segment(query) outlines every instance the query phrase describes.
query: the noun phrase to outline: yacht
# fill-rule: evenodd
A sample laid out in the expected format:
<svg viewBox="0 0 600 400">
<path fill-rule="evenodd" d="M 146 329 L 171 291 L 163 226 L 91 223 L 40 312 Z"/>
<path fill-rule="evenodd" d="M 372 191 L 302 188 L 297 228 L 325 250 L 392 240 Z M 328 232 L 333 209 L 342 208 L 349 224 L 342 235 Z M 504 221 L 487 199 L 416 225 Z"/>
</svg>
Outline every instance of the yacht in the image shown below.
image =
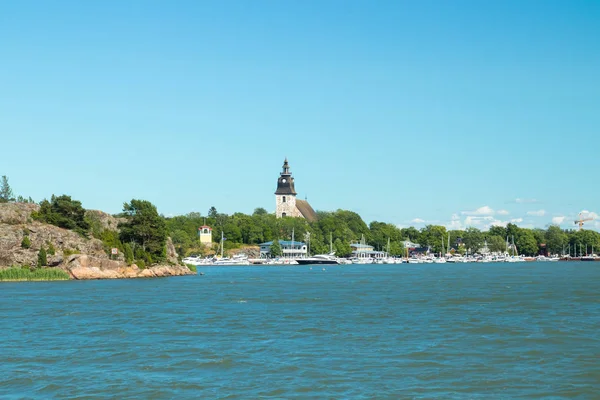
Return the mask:
<svg viewBox="0 0 600 400">
<path fill-rule="evenodd" d="M 296 262 L 301 265 L 305 265 L 322 264 L 336 265 L 341 264 L 336 256 L 335 258 L 334 252 L 327 254 L 318 254 L 311 257 L 302 258 L 296 259 Z"/>
</svg>

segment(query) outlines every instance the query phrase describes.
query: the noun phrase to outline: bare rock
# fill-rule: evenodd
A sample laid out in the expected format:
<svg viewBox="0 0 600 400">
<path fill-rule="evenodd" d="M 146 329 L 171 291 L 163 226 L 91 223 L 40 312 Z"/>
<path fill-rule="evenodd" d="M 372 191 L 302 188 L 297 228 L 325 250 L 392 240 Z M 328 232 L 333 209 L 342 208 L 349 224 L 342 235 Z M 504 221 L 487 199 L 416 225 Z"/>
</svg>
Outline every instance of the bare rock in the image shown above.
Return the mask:
<svg viewBox="0 0 600 400">
<path fill-rule="evenodd" d="M 126 218 L 117 218 L 109 214 L 99 210 L 86 210 L 85 215 L 86 219 L 92 224 L 97 224 L 98 228 L 102 230 L 119 231 L 118 226 L 119 223 L 126 222 Z"/>
<path fill-rule="evenodd" d="M 177 265 L 171 266 L 160 265 L 151 267 L 146 269 L 140 269 L 136 264 L 128 265 L 124 262 L 98 258 L 86 255 L 71 255 L 61 267 L 74 279 L 109 279 L 130 278 L 159 277 L 189 275 L 195 274 L 186 267 Z"/>
<path fill-rule="evenodd" d="M 31 219 L 31 213 L 39 210 L 39 205 L 35 204 L 27 203 L 0 203 L 0 224 L 6 224 L 11 225 L 24 224 L 28 223 Z"/>
</svg>

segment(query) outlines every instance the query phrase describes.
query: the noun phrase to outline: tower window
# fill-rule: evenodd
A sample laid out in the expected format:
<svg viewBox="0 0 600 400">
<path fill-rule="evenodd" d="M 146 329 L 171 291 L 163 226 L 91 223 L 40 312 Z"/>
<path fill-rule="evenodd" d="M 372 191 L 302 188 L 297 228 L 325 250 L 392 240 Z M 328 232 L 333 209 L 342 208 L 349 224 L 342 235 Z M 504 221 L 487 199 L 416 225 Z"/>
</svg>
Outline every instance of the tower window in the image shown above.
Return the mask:
<svg viewBox="0 0 600 400">
<path fill-rule="evenodd" d="M 286 196 L 283 196 L 282 201 L 284 204 L 286 201 Z"/>
<path fill-rule="evenodd" d="M 286 213 L 282 213 L 282 217 L 286 217 Z"/>
</svg>

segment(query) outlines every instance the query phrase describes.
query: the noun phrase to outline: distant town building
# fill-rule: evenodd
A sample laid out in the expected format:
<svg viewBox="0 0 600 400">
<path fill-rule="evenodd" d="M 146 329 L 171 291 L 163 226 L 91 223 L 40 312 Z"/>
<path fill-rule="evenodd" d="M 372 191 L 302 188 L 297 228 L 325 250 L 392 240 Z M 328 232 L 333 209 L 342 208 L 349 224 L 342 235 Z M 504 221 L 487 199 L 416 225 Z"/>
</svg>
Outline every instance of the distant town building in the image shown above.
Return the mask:
<svg viewBox="0 0 600 400">
<path fill-rule="evenodd" d="M 406 240 L 401 242 L 404 248 L 407 249 L 412 249 L 419 248 L 420 246 L 420 244 L 412 242 L 408 240 Z"/>
<path fill-rule="evenodd" d="M 275 193 L 276 201 L 276 217 L 279 218 L 287 216 L 290 217 L 301 217 L 306 219 L 310 222 L 316 221 L 317 218 L 314 210 L 306 200 L 301 200 L 296 198 L 297 194 L 294 185 L 294 179 L 291 174 L 287 158 L 286 158 L 283 165 L 283 171 L 281 172 L 277 182 L 277 189 Z"/>
<path fill-rule="evenodd" d="M 200 240 L 201 245 L 206 245 L 210 246 L 212 243 L 212 228 L 209 227 L 204 225 L 199 228 L 198 228 Z"/>
<path fill-rule="evenodd" d="M 279 244 L 281 248 L 282 252 L 282 257 L 287 258 L 303 258 L 307 257 L 307 247 L 305 243 L 296 241 L 289 241 L 279 240 Z M 273 241 L 271 241 L 260 244 L 260 258 L 268 258 L 270 254 L 271 248 Z"/>
<path fill-rule="evenodd" d="M 352 258 L 383 258 L 387 257 L 387 253 L 382 251 L 375 251 L 373 246 L 367 244 L 361 243 L 351 243 L 350 246 L 352 250 Z"/>
</svg>

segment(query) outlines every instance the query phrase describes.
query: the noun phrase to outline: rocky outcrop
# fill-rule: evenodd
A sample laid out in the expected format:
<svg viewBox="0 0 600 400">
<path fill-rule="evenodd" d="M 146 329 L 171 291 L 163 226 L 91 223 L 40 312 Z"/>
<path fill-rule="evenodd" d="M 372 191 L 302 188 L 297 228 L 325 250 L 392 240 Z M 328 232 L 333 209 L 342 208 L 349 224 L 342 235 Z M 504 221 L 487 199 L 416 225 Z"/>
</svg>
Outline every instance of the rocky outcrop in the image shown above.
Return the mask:
<svg viewBox="0 0 600 400">
<path fill-rule="evenodd" d="M 109 214 L 99 210 L 86 210 L 85 215 L 87 220 L 93 224 L 97 224 L 101 230 L 107 230 L 118 231 L 118 224 L 126 222 L 126 218 L 117 218 Z"/>
<path fill-rule="evenodd" d="M 82 280 L 97 279 L 115 279 L 128 278 L 161 277 L 189 275 L 196 274 L 186 267 L 178 265 L 163 265 L 153 266 L 149 268 L 141 269 L 135 264 L 129 265 L 123 262 L 106 259 L 98 258 L 86 255 L 71 255 L 61 267 L 64 270 L 70 275 L 72 279 Z"/>
<path fill-rule="evenodd" d="M 188 268 L 179 264 L 176 250 L 170 238 L 167 241 L 167 265 L 160 265 L 142 269 L 133 264 L 128 266 L 124 261 L 123 253 L 112 257 L 117 259 L 112 261 L 107 254 L 102 241 L 94 238 L 86 238 L 75 232 L 37 221 L 32 220 L 31 213 L 40 209 L 37 204 L 14 203 L 0 204 L 0 268 L 12 266 L 31 266 L 36 265 L 39 251 L 41 247 L 48 249 L 51 243 L 55 250 L 55 255 L 47 254 L 48 266 L 57 266 L 68 272 L 73 279 L 103 279 L 170 276 L 186 275 L 193 274 Z M 121 220 L 103 212 L 95 210 L 88 210 L 85 215 L 102 230 L 111 230 L 118 231 L 118 224 Z M 26 235 L 30 242 L 30 248 L 23 248 L 21 244 Z"/>
</svg>

